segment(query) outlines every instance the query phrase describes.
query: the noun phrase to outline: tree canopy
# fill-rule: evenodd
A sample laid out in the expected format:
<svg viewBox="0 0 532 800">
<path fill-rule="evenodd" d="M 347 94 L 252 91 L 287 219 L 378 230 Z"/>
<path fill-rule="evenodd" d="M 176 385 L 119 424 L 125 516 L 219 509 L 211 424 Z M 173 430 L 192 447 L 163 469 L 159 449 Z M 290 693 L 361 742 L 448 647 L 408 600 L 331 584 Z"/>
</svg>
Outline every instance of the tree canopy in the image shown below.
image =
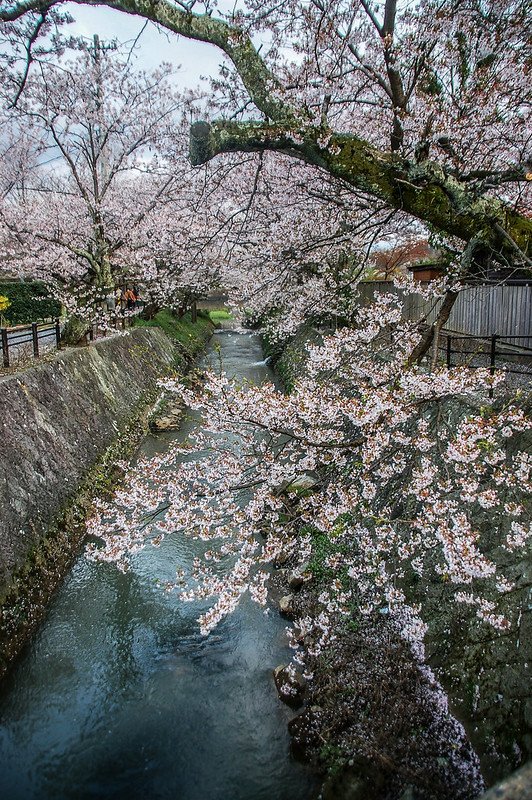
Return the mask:
<svg viewBox="0 0 532 800">
<path fill-rule="evenodd" d="M 531 170 L 527 156 L 530 134 L 527 124 L 530 106 L 529 61 L 524 55 L 529 25 L 526 3 L 467 0 L 445 3 L 429 0 L 404 7 L 392 0 L 382 3 L 315 0 L 268 6 L 249 0 L 225 14 L 213 3 L 130 0 L 111 0 L 104 5 L 150 20 L 177 34 L 217 46 L 228 57 L 234 69 L 223 69 L 212 107 L 225 112 L 209 123 L 195 123 L 191 130 L 191 163 L 200 165 L 220 153 L 272 150 L 293 156 L 326 171 L 336 179 L 418 219 L 437 230 L 470 244 L 470 263 L 492 259 L 507 266 L 530 267 L 529 249 L 532 226 L 529 207 Z M 19 42 L 25 66 L 30 58 L 31 44 L 59 3 L 27 0 L 3 5 L 0 16 L 6 23 L 5 37 Z M 102 5 L 91 0 L 79 0 L 82 5 Z"/>
</svg>

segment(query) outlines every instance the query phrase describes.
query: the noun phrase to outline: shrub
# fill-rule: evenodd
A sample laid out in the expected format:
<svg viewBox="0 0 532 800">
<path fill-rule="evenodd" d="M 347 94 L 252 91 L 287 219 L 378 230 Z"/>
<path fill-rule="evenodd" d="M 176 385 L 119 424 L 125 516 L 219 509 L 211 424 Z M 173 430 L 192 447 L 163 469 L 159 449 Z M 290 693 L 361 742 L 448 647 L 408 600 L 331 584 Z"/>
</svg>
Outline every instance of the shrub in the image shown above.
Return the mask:
<svg viewBox="0 0 532 800">
<path fill-rule="evenodd" d="M 47 286 L 43 283 L 38 281 L 18 282 L 7 282 L 0 282 L 0 294 L 6 297 L 9 302 L 6 317 L 11 325 L 24 324 L 59 316 L 61 312 L 61 305 L 51 294 Z"/>
</svg>

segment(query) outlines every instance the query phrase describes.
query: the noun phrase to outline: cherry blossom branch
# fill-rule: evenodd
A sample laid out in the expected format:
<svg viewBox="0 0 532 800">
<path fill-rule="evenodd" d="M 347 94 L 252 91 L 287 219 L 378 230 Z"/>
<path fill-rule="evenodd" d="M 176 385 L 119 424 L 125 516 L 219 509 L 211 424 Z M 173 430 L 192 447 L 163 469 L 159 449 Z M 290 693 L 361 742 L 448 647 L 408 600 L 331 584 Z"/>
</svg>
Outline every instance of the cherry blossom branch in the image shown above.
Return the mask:
<svg viewBox="0 0 532 800">
<path fill-rule="evenodd" d="M 278 98 L 277 94 L 282 87 L 267 67 L 255 48 L 249 36 L 240 28 L 208 14 L 197 14 L 187 10 L 181 10 L 168 0 L 106 0 L 103 4 L 115 9 L 150 20 L 177 34 L 214 45 L 219 48 L 231 59 L 255 105 L 269 118 L 273 120 L 287 119 L 298 116 L 294 109 Z M 10 7 L 0 10 L 0 20 L 13 21 L 31 11 L 40 11 L 43 0 L 23 0 Z M 101 0 L 75 0 L 76 4 L 94 6 L 102 5 Z M 57 0 L 48 5 L 58 5 Z"/>
<path fill-rule="evenodd" d="M 497 223 L 525 253 L 532 238 L 532 220 L 522 216 L 496 199 L 474 197 L 452 176 L 436 163 L 413 164 L 395 154 L 383 153 L 359 137 L 329 132 L 325 137 L 322 129 L 307 127 L 294 131 L 292 126 L 255 123 L 219 122 L 211 124 L 199 120 L 190 127 L 190 157 L 193 165 L 202 165 L 220 153 L 248 152 L 270 150 L 290 155 L 326 170 L 335 177 L 358 189 L 385 200 L 388 205 L 406 212 L 468 242 L 474 238 L 481 238 L 487 247 L 492 248 L 494 258 L 510 253 L 515 256 L 515 249 L 496 227 Z"/>
</svg>

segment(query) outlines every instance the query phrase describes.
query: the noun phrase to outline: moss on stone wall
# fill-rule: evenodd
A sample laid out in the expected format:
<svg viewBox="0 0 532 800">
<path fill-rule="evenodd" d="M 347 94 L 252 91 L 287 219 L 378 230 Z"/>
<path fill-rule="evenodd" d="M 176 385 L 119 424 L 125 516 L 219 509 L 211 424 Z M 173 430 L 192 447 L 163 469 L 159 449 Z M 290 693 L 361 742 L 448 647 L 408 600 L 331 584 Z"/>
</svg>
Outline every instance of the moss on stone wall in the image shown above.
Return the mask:
<svg viewBox="0 0 532 800">
<path fill-rule="evenodd" d="M 95 499 L 109 495 L 120 482 L 123 473 L 117 462 L 131 457 L 140 443 L 146 431 L 146 416 L 158 392 L 154 387 L 143 394 L 130 418 L 120 431 L 116 439 L 106 450 L 85 476 L 74 497 L 58 510 L 57 520 L 29 551 L 25 563 L 15 571 L 0 600 L 2 611 L 0 626 L 0 679 L 4 676 L 11 662 L 38 626 L 45 614 L 49 601 L 78 554 L 85 535 L 85 523 Z"/>
<path fill-rule="evenodd" d="M 291 392 L 298 377 L 304 374 L 306 358 L 306 349 L 308 345 L 320 343 L 322 337 L 321 333 L 310 325 L 304 325 L 289 340 L 280 342 L 270 336 L 266 328 L 262 334 L 262 345 L 265 356 L 270 357 L 272 365 L 281 381 L 286 392 Z"/>
<path fill-rule="evenodd" d="M 148 414 L 159 392 L 155 380 L 164 374 L 183 374 L 204 346 L 214 327 L 202 318 L 195 326 L 189 320 L 179 321 L 167 314 L 162 321 L 175 330 L 174 343 L 160 331 L 137 330 L 125 336 L 119 335 L 86 348 L 61 353 L 57 360 L 2 379 L 3 388 L 9 402 L 9 419 L 4 420 L 4 446 L 0 454 L 0 465 L 11 478 L 0 491 L 1 580 L 0 585 L 0 678 L 4 675 L 9 665 L 45 614 L 48 603 L 78 553 L 85 534 L 85 521 L 95 499 L 106 495 L 120 482 L 123 473 L 117 462 L 127 459 L 134 453 L 146 430 Z"/>
</svg>

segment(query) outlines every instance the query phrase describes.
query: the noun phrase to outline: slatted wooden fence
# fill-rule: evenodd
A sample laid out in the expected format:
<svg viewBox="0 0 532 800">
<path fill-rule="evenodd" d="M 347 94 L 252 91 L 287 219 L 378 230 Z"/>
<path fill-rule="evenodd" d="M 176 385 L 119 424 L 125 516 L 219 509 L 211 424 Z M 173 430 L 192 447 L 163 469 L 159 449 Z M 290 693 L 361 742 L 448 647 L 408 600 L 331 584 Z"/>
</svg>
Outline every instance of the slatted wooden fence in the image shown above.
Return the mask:
<svg viewBox="0 0 532 800">
<path fill-rule="evenodd" d="M 496 335 L 499 341 L 505 341 L 515 347 L 530 347 L 532 332 L 532 285 L 516 285 L 507 285 L 466 287 L 460 292 L 445 328 L 446 330 L 471 336 L 488 337 Z M 441 305 L 441 301 L 425 300 L 418 294 L 409 294 L 404 299 L 403 311 L 405 318 L 415 320 L 427 316 L 427 323 L 433 322 Z M 369 302 L 380 292 L 391 292 L 402 296 L 403 292 L 395 288 L 391 282 L 383 281 L 377 281 L 359 284 L 361 302 Z"/>
</svg>

